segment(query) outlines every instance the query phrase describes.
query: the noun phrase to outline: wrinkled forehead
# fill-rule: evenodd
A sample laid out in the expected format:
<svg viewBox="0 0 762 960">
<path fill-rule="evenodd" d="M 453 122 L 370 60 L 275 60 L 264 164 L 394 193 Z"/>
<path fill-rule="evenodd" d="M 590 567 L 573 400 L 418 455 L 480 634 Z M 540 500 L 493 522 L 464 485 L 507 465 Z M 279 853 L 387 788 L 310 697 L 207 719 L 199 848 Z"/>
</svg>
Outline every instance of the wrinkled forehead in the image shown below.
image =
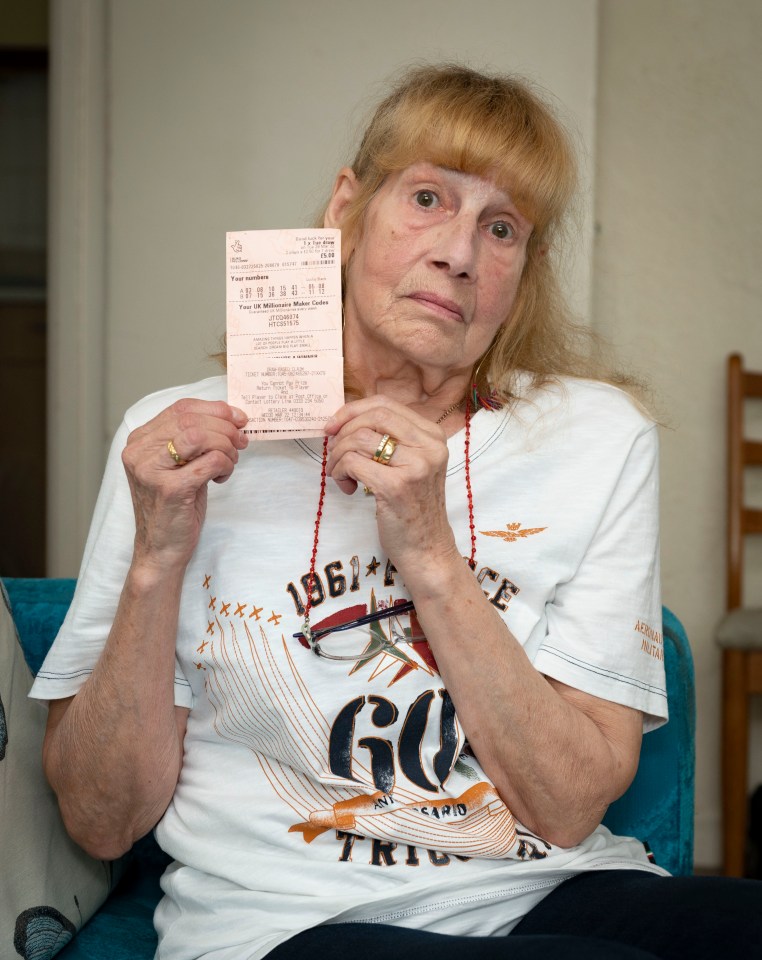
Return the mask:
<svg viewBox="0 0 762 960">
<path fill-rule="evenodd" d="M 438 185 L 458 190 L 486 208 L 512 208 L 522 220 L 526 219 L 518 209 L 509 190 L 501 186 L 494 171 L 490 170 L 484 174 L 455 168 L 425 160 L 416 162 L 399 171 L 393 171 L 386 175 L 377 192 L 392 189 L 396 186 L 415 185 L 424 185 L 435 190 L 439 189 Z"/>
</svg>

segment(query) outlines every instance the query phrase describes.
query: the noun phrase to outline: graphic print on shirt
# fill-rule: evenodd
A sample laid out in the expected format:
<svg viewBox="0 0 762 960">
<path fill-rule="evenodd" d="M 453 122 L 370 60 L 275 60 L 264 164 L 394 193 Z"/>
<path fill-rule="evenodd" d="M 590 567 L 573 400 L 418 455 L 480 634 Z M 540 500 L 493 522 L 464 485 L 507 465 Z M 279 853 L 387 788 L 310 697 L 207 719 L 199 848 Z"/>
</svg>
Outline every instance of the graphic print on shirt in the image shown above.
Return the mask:
<svg viewBox="0 0 762 960">
<path fill-rule="evenodd" d="M 324 658 L 346 663 L 350 676 L 370 664 L 373 670 L 367 675 L 367 682 L 373 681 L 384 672 L 391 670 L 388 686 L 392 686 L 414 670 L 422 669 L 431 676 L 438 675 L 436 662 L 414 610 L 347 631 L 342 629 L 330 632 L 320 640 L 320 650 Z M 370 605 L 359 604 L 340 610 L 312 624 L 313 630 L 318 631 L 343 625 L 366 615 L 391 610 L 405 602 L 392 599 L 377 601 L 375 591 L 371 588 Z M 305 649 L 311 650 L 306 638 L 300 637 L 299 642 Z"/>
<path fill-rule="evenodd" d="M 364 644 L 351 662 L 320 660 L 289 636 L 277 630 L 276 616 L 249 602 L 220 600 L 214 594 L 211 576 L 204 585 L 210 596 L 210 620 L 201 646 L 206 692 L 215 713 L 214 728 L 219 736 L 250 748 L 275 793 L 294 813 L 288 830 L 309 844 L 327 832 L 358 835 L 391 844 L 406 844 L 461 857 L 528 859 L 547 856 L 546 843 L 519 831 L 513 816 L 467 751 L 451 700 L 443 686 L 417 622 L 403 624 L 394 616 L 384 626 L 387 643 L 381 651 L 367 624 Z M 334 675 L 324 674 L 329 691 L 347 689 L 344 701 L 332 691 L 329 716 L 304 676 L 311 657 Z M 383 694 L 358 692 L 357 681 L 386 673 L 392 681 Z M 431 679 L 423 691 L 418 683 L 406 695 L 404 677 L 412 672 Z M 352 619 L 345 608 L 339 619 Z"/>
<path fill-rule="evenodd" d="M 501 538 L 507 542 L 511 542 L 541 533 L 547 529 L 547 527 L 531 528 L 522 528 L 522 523 L 508 523 L 505 530 L 487 531 L 485 530 L 479 531 L 482 535 Z"/>
</svg>

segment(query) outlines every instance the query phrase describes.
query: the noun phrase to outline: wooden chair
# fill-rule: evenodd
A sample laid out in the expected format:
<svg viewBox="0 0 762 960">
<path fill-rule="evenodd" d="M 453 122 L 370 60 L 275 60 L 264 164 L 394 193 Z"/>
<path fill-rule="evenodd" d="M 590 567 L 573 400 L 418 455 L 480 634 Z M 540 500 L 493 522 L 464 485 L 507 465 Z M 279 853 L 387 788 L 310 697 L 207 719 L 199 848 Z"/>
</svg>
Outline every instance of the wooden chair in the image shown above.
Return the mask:
<svg viewBox="0 0 762 960">
<path fill-rule="evenodd" d="M 743 606 L 743 565 L 745 537 L 750 534 L 762 534 L 762 509 L 745 506 L 744 477 L 748 467 L 762 467 L 762 442 L 746 439 L 744 424 L 745 405 L 748 400 L 762 400 L 762 372 L 745 371 L 740 354 L 731 354 L 728 359 L 727 456 L 727 613 L 717 629 L 717 641 L 722 648 L 722 744 L 723 870 L 727 876 L 744 876 L 748 812 L 749 699 L 753 694 L 762 694 L 762 608 Z"/>
</svg>

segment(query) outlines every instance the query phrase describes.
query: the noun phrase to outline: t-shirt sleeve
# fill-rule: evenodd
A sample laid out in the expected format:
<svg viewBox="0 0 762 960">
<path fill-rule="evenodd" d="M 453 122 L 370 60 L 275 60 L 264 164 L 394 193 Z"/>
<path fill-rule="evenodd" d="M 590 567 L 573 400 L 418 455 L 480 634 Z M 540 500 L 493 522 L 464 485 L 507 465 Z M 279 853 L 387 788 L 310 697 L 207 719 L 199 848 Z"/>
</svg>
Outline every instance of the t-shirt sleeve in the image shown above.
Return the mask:
<svg viewBox="0 0 762 960">
<path fill-rule="evenodd" d="M 57 636 L 38 673 L 30 693 L 30 697 L 46 700 L 65 698 L 77 693 L 90 675 L 103 649 L 114 619 L 123 586 L 132 558 L 135 524 L 130 492 L 121 457 L 130 429 L 125 420 L 118 430 L 113 440 L 87 540 L 73 601 Z M 176 660 L 175 669 L 175 703 L 179 706 L 191 707 L 191 689 Z"/>
<path fill-rule="evenodd" d="M 658 439 L 656 427 L 652 424 L 637 433 L 624 457 L 615 483 L 611 485 L 596 528 L 573 577 L 559 585 L 547 609 L 547 632 L 533 663 L 544 674 L 583 691 L 644 711 L 646 731 L 662 724 L 668 717 L 665 676 L 660 587 L 658 506 Z"/>
</svg>

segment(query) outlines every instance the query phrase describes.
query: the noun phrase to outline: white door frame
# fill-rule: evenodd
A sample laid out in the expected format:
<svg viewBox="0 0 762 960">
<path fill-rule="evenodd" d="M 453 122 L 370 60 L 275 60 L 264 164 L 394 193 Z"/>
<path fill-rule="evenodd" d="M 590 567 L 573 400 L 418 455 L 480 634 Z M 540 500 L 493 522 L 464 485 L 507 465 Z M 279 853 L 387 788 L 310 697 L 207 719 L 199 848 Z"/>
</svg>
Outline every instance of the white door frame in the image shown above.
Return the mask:
<svg viewBox="0 0 762 960">
<path fill-rule="evenodd" d="M 48 291 L 48 371 L 47 432 L 48 481 L 47 512 L 47 575 L 52 576 L 76 576 L 102 473 L 104 457 L 105 411 L 104 355 L 107 297 L 106 273 L 108 49 L 108 0 L 54 0 L 50 9 L 50 93 Z"/>
</svg>

